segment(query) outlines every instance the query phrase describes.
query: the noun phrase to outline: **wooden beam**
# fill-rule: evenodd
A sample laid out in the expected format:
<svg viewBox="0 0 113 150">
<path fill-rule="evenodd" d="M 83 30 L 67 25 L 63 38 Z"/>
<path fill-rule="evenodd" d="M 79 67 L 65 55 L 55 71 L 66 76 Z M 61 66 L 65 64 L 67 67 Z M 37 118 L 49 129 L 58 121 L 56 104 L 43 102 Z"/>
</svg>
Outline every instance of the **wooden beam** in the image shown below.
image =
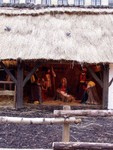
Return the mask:
<svg viewBox="0 0 113 150">
<path fill-rule="evenodd" d="M 109 80 L 109 66 L 107 63 L 105 66 L 104 64 L 103 71 L 103 102 L 102 100 L 103 104 L 102 102 L 103 109 L 107 109 L 108 107 L 108 94 Z"/>
<path fill-rule="evenodd" d="M 109 83 L 109 86 L 112 84 L 113 80 L 113 77 Z"/>
<path fill-rule="evenodd" d="M 86 63 L 86 66 L 89 72 L 92 76 L 98 83 L 103 89 L 103 83 L 102 82 L 95 73 L 90 67 L 90 65 L 89 67 Z"/>
<path fill-rule="evenodd" d="M 23 108 L 23 65 L 21 60 L 18 60 L 17 65 L 17 78 L 16 91 L 16 100 L 15 105 L 16 109 Z"/>
<path fill-rule="evenodd" d="M 36 64 L 35 66 L 31 71 L 25 78 L 23 82 L 23 87 L 24 87 L 27 81 L 31 78 L 32 74 L 34 74 L 34 73 L 40 65 L 40 63 Z"/>
<path fill-rule="evenodd" d="M 41 84 L 38 84 L 38 88 L 39 92 L 38 90 L 39 94 L 39 102 L 41 105 L 43 101 L 42 96 L 42 91 Z"/>
<path fill-rule="evenodd" d="M 113 117 L 113 110 L 54 110 L 54 116 L 57 117 L 61 117 L 68 116 L 66 117 L 79 116 L 96 117 Z"/>
<path fill-rule="evenodd" d="M 101 150 L 99 149 L 104 150 L 113 150 L 113 144 L 111 143 L 97 143 L 83 142 L 54 142 L 52 148 L 53 146 L 53 150 L 79 150 L 77 149 L 82 150 L 87 150 L 85 149 L 90 150 Z"/>
<path fill-rule="evenodd" d="M 10 77 L 12 81 L 16 84 L 17 84 L 17 80 L 16 79 L 10 71 L 3 63 L 4 62 L 0 61 L 1 68 L 2 66 L 5 71 Z"/>
<path fill-rule="evenodd" d="M 58 124 L 71 123 L 77 123 L 75 124 L 81 123 L 81 119 L 76 119 L 75 117 L 65 118 L 61 117 L 63 118 L 30 118 L 16 117 L 12 117 L 0 116 L 0 123 L 7 123 L 5 122 L 9 123 L 13 123 L 24 124 L 50 124 L 50 125 L 54 124 Z"/>
</svg>

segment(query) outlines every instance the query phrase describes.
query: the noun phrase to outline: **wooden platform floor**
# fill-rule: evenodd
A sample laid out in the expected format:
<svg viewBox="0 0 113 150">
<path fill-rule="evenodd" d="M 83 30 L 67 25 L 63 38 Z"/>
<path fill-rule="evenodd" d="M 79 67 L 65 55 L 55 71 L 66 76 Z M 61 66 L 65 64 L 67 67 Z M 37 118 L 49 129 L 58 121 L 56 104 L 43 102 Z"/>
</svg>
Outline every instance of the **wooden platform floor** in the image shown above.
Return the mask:
<svg viewBox="0 0 113 150">
<path fill-rule="evenodd" d="M 51 100 L 53 99 L 49 100 L 50 99 L 43 101 L 43 103 L 41 104 L 46 105 L 60 105 L 58 106 L 62 105 L 60 106 L 65 105 L 71 105 L 69 106 L 81 105 L 80 102 L 80 100 L 76 100 L 71 102 L 64 102 L 60 100 Z"/>
<path fill-rule="evenodd" d="M 41 105 L 48 106 L 62 106 L 67 105 L 74 106 L 82 108 L 86 107 L 84 108 L 100 108 L 101 106 L 102 105 L 97 105 L 83 104 L 79 103 L 82 101 L 80 100 L 75 100 L 71 102 L 64 102 L 60 100 L 54 100 L 51 98 L 44 100 Z M 14 103 L 15 105 L 14 100 L 12 96 L 1 96 L 0 99 L 0 107 L 8 108 L 6 107 L 10 108 L 14 108 Z M 28 103 L 26 99 L 24 101 L 24 105 L 25 107 L 30 106 L 37 106 L 40 105 L 36 102 L 32 103 Z"/>
<path fill-rule="evenodd" d="M 87 104 L 83 104 L 79 103 L 82 101 L 80 100 L 75 100 L 71 102 L 64 102 L 60 100 L 54 100 L 50 98 L 45 100 L 44 100 L 41 105 L 44 106 L 50 107 L 48 106 L 52 107 L 53 105 L 53 108 L 56 108 L 56 106 L 62 106 L 67 105 L 72 106 L 75 110 L 76 108 L 79 109 L 101 109 L 102 106 L 100 105 L 96 105 L 92 104 L 94 105 Z M 26 107 L 27 106 L 33 105 L 31 106 L 36 105 L 38 106 L 40 104 L 36 103 L 33 104 L 25 103 Z"/>
</svg>

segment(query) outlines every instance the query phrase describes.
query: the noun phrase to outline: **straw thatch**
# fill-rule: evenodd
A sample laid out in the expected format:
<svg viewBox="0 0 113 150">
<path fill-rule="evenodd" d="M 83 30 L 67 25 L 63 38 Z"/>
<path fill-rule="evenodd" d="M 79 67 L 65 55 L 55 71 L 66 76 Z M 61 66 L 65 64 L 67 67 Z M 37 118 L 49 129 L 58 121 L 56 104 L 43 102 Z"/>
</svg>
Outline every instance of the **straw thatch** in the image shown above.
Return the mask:
<svg viewBox="0 0 113 150">
<path fill-rule="evenodd" d="M 1 8 L 0 11 L 0 59 L 14 59 L 21 58 L 25 60 L 36 59 L 42 59 L 63 60 L 61 59 L 68 60 L 72 60 L 80 62 L 95 63 L 101 63 L 99 62 L 107 63 L 105 62 L 113 63 L 113 45 L 112 47 L 113 39 L 113 10 L 95 9 L 59 8 L 52 8 L 36 10 L 18 10 Z"/>
</svg>

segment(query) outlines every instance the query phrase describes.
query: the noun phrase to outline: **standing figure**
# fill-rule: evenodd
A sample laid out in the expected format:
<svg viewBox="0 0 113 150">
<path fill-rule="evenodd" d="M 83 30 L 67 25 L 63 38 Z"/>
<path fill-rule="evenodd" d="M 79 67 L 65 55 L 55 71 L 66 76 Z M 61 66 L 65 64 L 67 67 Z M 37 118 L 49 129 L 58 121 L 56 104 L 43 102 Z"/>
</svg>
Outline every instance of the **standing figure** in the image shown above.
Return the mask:
<svg viewBox="0 0 113 150">
<path fill-rule="evenodd" d="M 52 85 L 51 80 L 50 69 L 48 69 L 46 74 L 45 77 L 46 84 L 47 96 L 50 97 L 51 97 L 52 93 Z"/>
<path fill-rule="evenodd" d="M 42 78 L 41 83 L 42 96 L 43 101 L 44 100 L 48 97 L 46 97 L 47 90 L 46 86 L 46 82 L 44 78 Z"/>
<path fill-rule="evenodd" d="M 55 79 L 56 75 L 53 69 L 53 68 L 52 66 L 50 70 L 50 68 L 45 68 L 46 72 L 42 77 L 41 84 L 42 90 L 42 94 L 44 98 L 45 99 L 49 97 L 53 97 L 55 92 Z"/>
<path fill-rule="evenodd" d="M 87 85 L 85 82 L 83 85 L 83 89 L 84 91 L 82 97 L 82 99 L 80 103 L 85 104 L 87 102 L 88 98 Z"/>
<path fill-rule="evenodd" d="M 32 103 L 36 101 L 39 101 L 39 94 L 37 80 L 38 82 L 36 74 L 33 74 L 31 77 L 30 82 L 31 80 L 31 88 L 30 101 Z"/>
<path fill-rule="evenodd" d="M 88 98 L 87 103 L 90 104 L 98 104 L 99 100 L 99 98 L 96 88 L 96 86 L 95 82 L 91 81 L 89 81 L 87 85 Z"/>
<path fill-rule="evenodd" d="M 84 87 L 83 86 L 86 82 L 87 76 L 86 78 L 87 74 L 87 69 L 85 68 L 83 68 L 79 78 L 79 82 L 78 91 L 78 99 L 82 99 L 82 96 L 84 92 L 84 88 L 83 90 Z"/>
</svg>

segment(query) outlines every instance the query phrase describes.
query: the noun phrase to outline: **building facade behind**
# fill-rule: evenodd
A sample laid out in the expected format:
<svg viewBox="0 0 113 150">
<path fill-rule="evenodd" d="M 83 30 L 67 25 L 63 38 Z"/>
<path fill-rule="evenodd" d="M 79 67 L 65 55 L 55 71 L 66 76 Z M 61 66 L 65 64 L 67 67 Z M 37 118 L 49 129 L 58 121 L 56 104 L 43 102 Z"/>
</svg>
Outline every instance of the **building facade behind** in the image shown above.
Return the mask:
<svg viewBox="0 0 113 150">
<path fill-rule="evenodd" d="M 38 4 L 51 6 L 55 5 L 54 6 L 60 5 L 64 5 L 64 6 L 68 5 L 73 6 L 86 6 L 84 7 L 91 6 L 97 7 L 102 6 L 111 6 L 112 8 L 113 4 L 113 0 L 0 0 L 0 4 L 6 3 L 17 4 L 25 3 L 27 4 L 32 3 L 36 5 Z"/>
</svg>

